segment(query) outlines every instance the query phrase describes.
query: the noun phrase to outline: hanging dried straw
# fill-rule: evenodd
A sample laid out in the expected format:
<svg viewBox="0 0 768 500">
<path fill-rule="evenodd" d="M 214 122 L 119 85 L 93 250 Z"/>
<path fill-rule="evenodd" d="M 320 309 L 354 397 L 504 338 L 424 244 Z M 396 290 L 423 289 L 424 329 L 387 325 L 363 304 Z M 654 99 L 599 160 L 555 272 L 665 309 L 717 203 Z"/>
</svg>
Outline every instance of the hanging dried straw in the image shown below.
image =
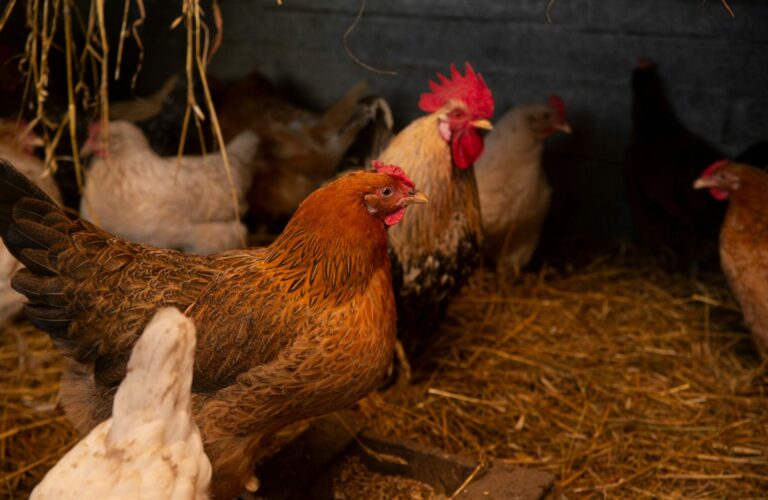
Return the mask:
<svg viewBox="0 0 768 500">
<path fill-rule="evenodd" d="M 57 147 L 64 133 L 68 130 L 73 157 L 64 159 L 73 161 L 79 188 L 83 187 L 83 172 L 76 135 L 78 99 L 85 110 L 97 110 L 100 118 L 102 147 L 106 147 L 109 131 L 109 39 L 105 22 L 105 0 L 91 0 L 86 23 L 75 0 L 29 0 L 26 5 L 27 25 L 30 31 L 27 39 L 25 55 L 20 64 L 23 73 L 28 75 L 24 102 L 29 98 L 34 100 L 35 117 L 29 126 L 41 128 L 45 146 L 45 164 L 54 172 L 58 167 Z M 223 159 L 232 195 L 233 212 L 239 218 L 239 208 L 230 164 L 207 80 L 207 66 L 222 42 L 223 24 L 219 0 L 213 0 L 212 9 L 216 31 L 211 44 L 209 26 L 203 21 L 200 0 L 183 0 L 181 14 L 171 25 L 172 30 L 183 23 L 186 30 L 187 52 L 185 66 L 188 82 L 187 108 L 178 150 L 179 157 L 183 154 L 185 139 L 190 117 L 194 117 L 201 144 L 205 144 L 203 124 L 207 117 Z M 49 56 L 58 28 L 62 23 L 64 28 L 68 111 L 61 118 L 52 118 L 47 110 L 48 88 L 50 79 Z M 117 46 L 114 79 L 120 79 L 123 55 L 127 40 L 131 37 L 139 50 L 137 66 L 131 78 L 131 87 L 135 88 L 143 64 L 144 46 L 138 31 L 147 17 L 143 0 L 129 0 L 124 0 L 121 27 Z M 199 79 L 205 98 L 204 110 L 195 98 L 194 82 Z M 0 30 L 11 15 L 16 2 L 12 0 L 6 7 L 0 19 Z M 79 48 L 75 42 L 73 24 L 84 34 L 85 45 Z M 131 21 L 129 17 L 132 1 L 138 11 L 138 16 Z M 93 81 L 86 82 L 86 75 L 92 75 Z"/>
</svg>

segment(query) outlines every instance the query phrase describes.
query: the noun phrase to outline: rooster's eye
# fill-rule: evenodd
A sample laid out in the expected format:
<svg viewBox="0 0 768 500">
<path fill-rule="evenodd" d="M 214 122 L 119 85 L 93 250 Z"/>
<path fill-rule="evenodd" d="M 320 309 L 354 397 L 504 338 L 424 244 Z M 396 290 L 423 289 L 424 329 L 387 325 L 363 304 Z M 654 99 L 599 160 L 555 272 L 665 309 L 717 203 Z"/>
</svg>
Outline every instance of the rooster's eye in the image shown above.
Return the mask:
<svg viewBox="0 0 768 500">
<path fill-rule="evenodd" d="M 390 187 L 386 187 L 382 189 L 382 193 L 384 197 L 388 197 L 392 195 L 392 190 Z"/>
<path fill-rule="evenodd" d="M 456 109 L 457 110 L 453 110 L 452 113 L 451 113 L 454 118 L 461 118 L 464 116 L 464 112 L 462 110 Z"/>
</svg>

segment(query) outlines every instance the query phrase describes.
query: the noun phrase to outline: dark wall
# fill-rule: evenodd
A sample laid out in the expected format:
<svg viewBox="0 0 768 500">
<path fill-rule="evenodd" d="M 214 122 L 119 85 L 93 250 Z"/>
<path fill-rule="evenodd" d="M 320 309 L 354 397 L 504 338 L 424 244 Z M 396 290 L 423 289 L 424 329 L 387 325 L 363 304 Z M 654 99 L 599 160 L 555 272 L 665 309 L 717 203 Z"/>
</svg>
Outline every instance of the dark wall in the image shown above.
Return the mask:
<svg viewBox="0 0 768 500">
<path fill-rule="evenodd" d="M 483 73 L 497 100 L 497 115 L 516 103 L 543 99 L 550 93 L 558 93 L 565 99 L 574 135 L 550 139 L 546 156 L 548 173 L 557 192 L 552 226 L 564 237 L 610 238 L 630 236 L 629 211 L 624 198 L 622 163 L 630 129 L 630 72 L 639 54 L 657 61 L 679 115 L 690 128 L 732 154 L 751 142 L 768 137 L 768 4 L 763 0 L 729 0 L 737 16 L 733 20 L 718 0 L 556 0 L 551 11 L 552 24 L 548 24 L 545 15 L 547 0 L 369 0 L 361 22 L 348 40 L 357 56 L 374 66 L 397 70 L 397 76 L 382 76 L 365 70 L 348 57 L 340 40 L 360 7 L 360 0 L 285 0 L 283 7 L 270 0 L 227 0 L 222 3 L 224 19 L 224 45 L 212 64 L 212 73 L 223 79 L 237 79 L 255 66 L 316 109 L 326 106 L 362 77 L 368 79 L 376 90 L 390 100 L 400 127 L 419 114 L 416 100 L 436 71 L 446 71 L 449 63 L 468 60 Z M 175 41 L 164 46 L 169 52 L 183 50 L 183 37 L 177 31 Z"/>
</svg>

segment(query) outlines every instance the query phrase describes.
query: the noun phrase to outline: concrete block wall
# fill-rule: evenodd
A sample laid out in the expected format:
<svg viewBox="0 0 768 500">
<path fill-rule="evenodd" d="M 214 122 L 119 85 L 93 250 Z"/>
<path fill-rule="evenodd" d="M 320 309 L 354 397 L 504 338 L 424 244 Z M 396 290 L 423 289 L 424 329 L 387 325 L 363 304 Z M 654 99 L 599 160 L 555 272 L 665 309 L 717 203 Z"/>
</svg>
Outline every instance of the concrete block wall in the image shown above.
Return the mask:
<svg viewBox="0 0 768 500">
<path fill-rule="evenodd" d="M 621 171 L 630 128 L 630 74 L 636 58 L 642 54 L 657 62 L 677 111 L 688 127 L 733 155 L 748 144 L 768 137 L 768 3 L 764 0 L 728 0 L 737 15 L 731 19 L 719 0 L 556 0 L 551 11 L 552 24 L 545 19 L 547 0 L 368 0 L 364 17 L 349 38 L 350 49 L 372 66 L 396 70 L 397 76 L 379 75 L 365 70 L 348 57 L 340 39 L 355 18 L 361 0 L 285 0 L 283 7 L 270 0 L 228 0 L 221 2 L 224 20 L 224 42 L 212 65 L 213 74 L 225 80 L 237 79 L 255 66 L 282 86 L 292 89 L 307 106 L 321 110 L 361 78 L 367 78 L 375 89 L 391 101 L 399 128 L 419 114 L 416 100 L 436 71 L 446 71 L 450 62 L 470 61 L 484 75 L 497 100 L 497 115 L 516 103 L 543 99 L 551 92 L 563 96 L 575 134 L 549 140 L 546 156 L 547 170 L 555 190 L 555 206 L 548 227 L 563 243 L 572 240 L 610 240 L 632 236 Z M 183 38 L 177 30 L 174 40 L 162 45 L 167 54 L 183 52 Z"/>
</svg>

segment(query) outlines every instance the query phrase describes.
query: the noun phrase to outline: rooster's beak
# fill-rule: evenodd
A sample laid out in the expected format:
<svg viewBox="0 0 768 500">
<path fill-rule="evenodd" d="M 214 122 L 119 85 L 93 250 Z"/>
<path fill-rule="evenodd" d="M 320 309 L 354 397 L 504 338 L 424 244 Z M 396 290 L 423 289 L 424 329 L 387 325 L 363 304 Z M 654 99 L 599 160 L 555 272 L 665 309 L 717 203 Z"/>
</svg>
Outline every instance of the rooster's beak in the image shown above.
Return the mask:
<svg viewBox="0 0 768 500">
<path fill-rule="evenodd" d="M 428 203 L 428 198 L 426 194 L 420 191 L 416 191 L 415 193 L 405 198 L 401 202 L 402 206 L 407 206 L 413 204 L 424 204 Z"/>
<path fill-rule="evenodd" d="M 560 131 L 566 134 L 570 134 L 572 133 L 572 129 L 570 125 L 566 122 L 562 122 L 555 125 L 555 129 Z"/>
<path fill-rule="evenodd" d="M 493 126 L 489 120 L 485 119 L 480 119 L 482 120 L 474 120 L 469 123 L 473 126 L 473 127 L 488 130 L 492 130 Z"/>
</svg>

